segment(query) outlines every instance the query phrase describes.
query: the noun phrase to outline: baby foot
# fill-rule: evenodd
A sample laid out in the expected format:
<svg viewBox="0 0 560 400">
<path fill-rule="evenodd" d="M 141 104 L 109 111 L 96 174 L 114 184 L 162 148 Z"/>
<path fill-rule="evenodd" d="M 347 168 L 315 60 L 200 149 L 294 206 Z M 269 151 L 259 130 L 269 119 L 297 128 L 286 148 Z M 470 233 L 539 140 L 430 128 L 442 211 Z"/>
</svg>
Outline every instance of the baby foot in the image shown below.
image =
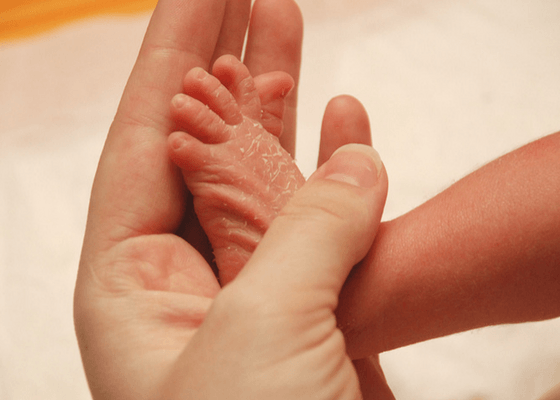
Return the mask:
<svg viewBox="0 0 560 400">
<path fill-rule="evenodd" d="M 280 72 L 259 76 L 256 83 L 246 67 L 232 56 L 224 56 L 217 60 L 212 75 L 199 68 L 191 70 L 186 76 L 184 82 L 184 94 L 176 95 L 172 102 L 172 112 L 180 131 L 172 134 L 169 139 L 170 156 L 182 171 L 185 182 L 192 195 L 196 214 L 212 245 L 222 286 L 232 280 L 246 263 L 273 219 L 292 195 L 305 181 L 292 158 L 280 145 L 278 137 L 281 133 L 284 98 L 294 84 L 290 76 Z"/>
</svg>

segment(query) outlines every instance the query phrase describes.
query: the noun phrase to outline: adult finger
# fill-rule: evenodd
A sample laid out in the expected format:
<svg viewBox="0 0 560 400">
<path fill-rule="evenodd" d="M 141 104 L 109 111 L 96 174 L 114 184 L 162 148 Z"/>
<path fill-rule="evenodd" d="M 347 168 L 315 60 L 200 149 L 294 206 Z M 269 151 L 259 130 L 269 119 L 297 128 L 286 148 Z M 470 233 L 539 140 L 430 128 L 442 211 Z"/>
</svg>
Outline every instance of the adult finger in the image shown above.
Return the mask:
<svg viewBox="0 0 560 400">
<path fill-rule="evenodd" d="M 302 42 L 303 36 L 303 21 L 301 13 L 296 3 L 292 0 L 256 0 L 252 12 L 244 62 L 254 76 L 277 70 L 284 71 L 291 75 L 295 83 L 294 88 L 291 93 L 287 96 L 284 117 L 284 130 L 280 140 L 285 149 L 295 156 L 296 113 L 297 105 L 297 90 L 300 72 Z"/>
<path fill-rule="evenodd" d="M 261 291 L 268 301 L 281 307 L 326 308 L 334 312 L 340 290 L 352 267 L 363 258 L 373 242 L 381 217 L 387 190 L 387 178 L 378 154 L 372 147 L 361 145 L 349 145 L 338 150 L 309 180 L 294 196 L 272 223 L 253 255 L 233 284 L 243 287 L 247 282 L 253 293 Z"/>
<path fill-rule="evenodd" d="M 153 14 L 135 65 L 121 101 L 116 119 L 124 118 L 157 128 L 169 127 L 169 103 L 173 95 L 180 91 L 183 76 L 189 70 L 197 66 L 208 69 L 216 48 L 224 24 L 223 19 L 226 12 L 226 0 L 207 0 L 203 1 L 189 0 L 164 0 L 159 2 Z"/>
<path fill-rule="evenodd" d="M 369 118 L 365 109 L 361 103 L 353 97 L 347 95 L 344 95 L 333 98 L 327 105 L 324 115 L 322 124 L 320 145 L 318 161 L 318 167 L 330 158 L 334 151 L 345 144 L 356 143 L 371 145 L 371 138 Z"/>
<path fill-rule="evenodd" d="M 225 0 L 188 1 L 180 0 L 161 0 L 155 9 L 137 60 L 124 93 L 101 158 L 93 189 L 85 247 L 86 251 L 94 245 L 103 250 L 127 238 L 145 234 L 172 232 L 179 226 L 184 212 L 184 188 L 180 177 L 167 157 L 166 137 L 173 128 L 169 112 L 169 103 L 174 94 L 180 91 L 183 75 L 190 69 L 196 66 L 208 68 L 218 41 L 226 8 Z"/>
<path fill-rule="evenodd" d="M 241 57 L 245 36 L 247 29 L 250 14 L 251 0 L 227 0 L 223 18 L 223 22 L 213 56 L 210 65 L 213 65 L 218 58 L 223 55 L 233 55 L 240 60 Z"/>
<path fill-rule="evenodd" d="M 383 372 L 380 366 L 378 356 L 374 356 L 372 357 L 353 361 L 356 370 L 360 381 L 361 390 L 364 400 L 396 400 L 391 390 L 388 385 Z"/>
</svg>

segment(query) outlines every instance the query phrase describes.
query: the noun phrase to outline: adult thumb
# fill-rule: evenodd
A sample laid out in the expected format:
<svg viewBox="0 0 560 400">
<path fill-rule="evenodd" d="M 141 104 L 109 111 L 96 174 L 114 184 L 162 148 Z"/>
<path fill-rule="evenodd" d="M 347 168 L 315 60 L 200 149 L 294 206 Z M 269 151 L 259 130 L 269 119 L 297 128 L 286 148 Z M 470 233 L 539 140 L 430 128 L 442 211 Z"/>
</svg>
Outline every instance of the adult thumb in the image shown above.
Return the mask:
<svg viewBox="0 0 560 400">
<path fill-rule="evenodd" d="M 320 307 L 336 308 L 339 293 L 352 267 L 364 257 L 371 246 L 379 225 L 387 193 L 387 176 L 378 154 L 371 146 L 352 144 L 340 148 L 319 168 L 293 197 L 274 220 L 247 264 L 234 282 L 253 291 L 258 290 L 270 301 L 293 306 L 309 305 L 309 299 L 321 302 Z"/>
</svg>

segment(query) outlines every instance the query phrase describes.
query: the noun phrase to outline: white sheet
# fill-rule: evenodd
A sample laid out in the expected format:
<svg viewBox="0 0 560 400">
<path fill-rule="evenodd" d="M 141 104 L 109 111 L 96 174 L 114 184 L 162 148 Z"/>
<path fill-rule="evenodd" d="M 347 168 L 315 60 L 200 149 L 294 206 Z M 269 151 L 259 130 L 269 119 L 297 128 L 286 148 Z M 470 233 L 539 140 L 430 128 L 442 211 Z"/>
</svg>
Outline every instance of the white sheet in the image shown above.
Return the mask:
<svg viewBox="0 0 560 400">
<path fill-rule="evenodd" d="M 478 166 L 518 146 L 560 129 L 560 2 L 552 0 L 448 0 L 383 0 L 300 0 L 306 25 L 299 117 L 299 164 L 307 175 L 314 169 L 321 115 L 329 98 L 344 92 L 360 98 L 370 112 L 375 145 L 384 159 L 391 181 L 385 219 L 393 218 L 415 207 Z M 101 148 L 147 24 L 148 16 L 88 20 L 33 39 L 0 44 L 0 399 L 89 399 L 72 327 L 72 293 L 87 210 L 89 192 Z M 385 354 L 381 359 L 398 400 L 532 400 L 560 380 L 560 319 L 541 323 L 489 328 L 432 341 Z"/>
</svg>

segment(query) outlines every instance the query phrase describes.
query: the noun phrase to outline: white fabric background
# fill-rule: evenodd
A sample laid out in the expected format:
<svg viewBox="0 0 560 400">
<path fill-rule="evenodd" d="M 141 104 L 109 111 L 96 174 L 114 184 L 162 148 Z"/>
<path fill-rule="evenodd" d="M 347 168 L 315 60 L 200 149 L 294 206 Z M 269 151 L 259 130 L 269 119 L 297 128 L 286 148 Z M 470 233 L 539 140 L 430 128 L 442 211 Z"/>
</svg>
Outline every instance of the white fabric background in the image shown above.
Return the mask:
<svg viewBox="0 0 560 400">
<path fill-rule="evenodd" d="M 345 0 L 300 0 L 306 27 L 299 113 L 298 163 L 307 176 L 313 171 L 318 145 L 318 134 L 322 113 L 329 98 L 346 92 L 362 100 L 371 115 L 374 145 L 383 157 L 391 181 L 385 219 L 393 218 L 411 209 L 486 162 L 521 145 L 560 129 L 560 2 L 554 0 Z M 85 399 L 89 397 L 72 326 L 72 295 L 87 210 L 89 193 L 99 154 L 148 22 L 147 14 L 138 17 L 90 19 L 31 39 L 0 44 L 0 399 Z M 412 346 L 382 355 L 382 362 L 398 400 L 534 400 L 560 379 L 560 319 L 547 322 L 486 328 Z"/>
</svg>

